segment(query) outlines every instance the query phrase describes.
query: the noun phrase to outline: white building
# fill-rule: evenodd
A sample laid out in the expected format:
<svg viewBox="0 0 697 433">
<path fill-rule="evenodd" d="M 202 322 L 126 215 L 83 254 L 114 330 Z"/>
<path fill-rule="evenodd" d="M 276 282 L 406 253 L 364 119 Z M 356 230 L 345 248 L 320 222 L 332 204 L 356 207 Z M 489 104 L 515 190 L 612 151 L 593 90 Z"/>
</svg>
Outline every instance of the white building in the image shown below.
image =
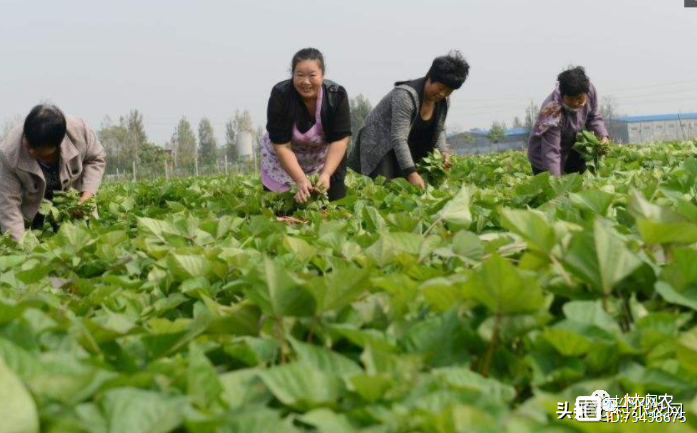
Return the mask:
<svg viewBox="0 0 697 433">
<path fill-rule="evenodd" d="M 624 143 L 642 143 L 662 141 L 689 140 L 697 137 L 697 113 L 683 113 L 679 114 L 672 114 L 637 116 L 627 116 L 609 120 L 606 121 L 611 137 L 615 142 Z"/>
</svg>

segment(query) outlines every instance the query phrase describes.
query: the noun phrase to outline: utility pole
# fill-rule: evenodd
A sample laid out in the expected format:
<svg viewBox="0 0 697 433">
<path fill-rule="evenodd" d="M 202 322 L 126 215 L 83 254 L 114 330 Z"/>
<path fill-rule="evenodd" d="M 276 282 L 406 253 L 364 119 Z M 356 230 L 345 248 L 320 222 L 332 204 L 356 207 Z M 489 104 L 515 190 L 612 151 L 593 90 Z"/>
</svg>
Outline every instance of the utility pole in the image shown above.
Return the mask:
<svg viewBox="0 0 697 433">
<path fill-rule="evenodd" d="M 683 128 L 682 121 L 680 115 L 680 113 L 678 113 L 678 119 L 680 128 L 683 141 L 687 140 L 686 139 L 685 133 Z"/>
</svg>

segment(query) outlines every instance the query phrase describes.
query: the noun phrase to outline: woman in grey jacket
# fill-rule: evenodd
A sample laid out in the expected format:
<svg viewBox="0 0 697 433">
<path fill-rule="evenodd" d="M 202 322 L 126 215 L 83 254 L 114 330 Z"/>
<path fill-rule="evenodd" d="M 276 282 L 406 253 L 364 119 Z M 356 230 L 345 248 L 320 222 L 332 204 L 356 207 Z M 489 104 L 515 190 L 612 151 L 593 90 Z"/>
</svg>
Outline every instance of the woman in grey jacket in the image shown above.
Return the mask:
<svg viewBox="0 0 697 433">
<path fill-rule="evenodd" d="M 15 240 L 20 241 L 25 231 L 25 220 L 34 228 L 40 228 L 44 222 L 38 211 L 43 199 L 52 200 L 54 191 L 74 188 L 81 193 L 80 202 L 87 200 L 95 195 L 100 185 L 105 168 L 105 153 L 95 134 L 82 118 L 71 116 L 65 116 L 59 108 L 52 105 L 36 105 L 29 114 L 22 125 L 18 126 L 9 133 L 0 147 L 0 231 L 9 233 Z"/>
<path fill-rule="evenodd" d="M 448 98 L 453 91 L 460 88 L 469 74 L 469 65 L 459 51 L 453 51 L 445 56 L 437 57 L 425 77 L 414 80 L 395 83 L 395 88 L 383 98 L 368 116 L 349 157 L 348 166 L 355 171 L 373 178 L 380 176 L 390 179 L 403 176 L 411 183 L 421 188 L 425 187 L 424 181 L 416 170 L 416 164 L 425 156 L 436 148 L 444 154 L 447 167 L 449 163 L 449 151 L 447 147 L 444 126 L 448 109 Z"/>
</svg>

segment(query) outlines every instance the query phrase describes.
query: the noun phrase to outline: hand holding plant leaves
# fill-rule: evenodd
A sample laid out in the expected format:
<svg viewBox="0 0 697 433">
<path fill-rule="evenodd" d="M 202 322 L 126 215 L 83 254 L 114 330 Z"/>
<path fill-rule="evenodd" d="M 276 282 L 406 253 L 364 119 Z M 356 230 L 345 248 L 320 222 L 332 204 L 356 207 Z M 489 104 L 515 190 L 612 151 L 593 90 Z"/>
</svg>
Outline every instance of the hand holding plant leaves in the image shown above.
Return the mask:
<svg viewBox="0 0 697 433">
<path fill-rule="evenodd" d="M 586 130 L 584 130 L 577 134 L 576 144 L 574 144 L 573 149 L 580 153 L 583 159 L 592 167 L 594 172 L 597 173 L 600 168 L 600 161 L 602 156 L 608 153 L 610 146 L 609 142 L 606 138 L 600 139 L 593 133 Z"/>
<path fill-rule="evenodd" d="M 55 191 L 53 200 L 51 201 L 44 199 L 40 206 L 39 213 L 45 216 L 48 221 L 57 224 L 66 221 L 70 221 L 78 219 L 86 219 L 93 215 L 96 209 L 96 202 L 93 196 L 81 202 L 81 197 L 79 192 L 73 189 L 66 191 Z"/>
<path fill-rule="evenodd" d="M 444 155 L 436 148 L 432 153 L 425 157 L 418 163 L 417 170 L 426 182 L 436 187 L 441 185 L 447 177 L 447 170 L 451 164 L 448 156 Z"/>
<path fill-rule="evenodd" d="M 329 203 L 328 194 L 328 190 L 325 184 L 319 182 L 319 177 L 316 173 L 307 177 L 310 187 L 308 188 L 309 196 L 307 200 L 303 202 L 297 201 L 298 186 L 296 185 L 288 191 L 277 195 L 274 199 L 274 203 L 270 206 L 276 215 L 288 215 L 293 213 L 297 210 L 303 209 L 310 210 L 320 210 L 326 207 Z"/>
</svg>

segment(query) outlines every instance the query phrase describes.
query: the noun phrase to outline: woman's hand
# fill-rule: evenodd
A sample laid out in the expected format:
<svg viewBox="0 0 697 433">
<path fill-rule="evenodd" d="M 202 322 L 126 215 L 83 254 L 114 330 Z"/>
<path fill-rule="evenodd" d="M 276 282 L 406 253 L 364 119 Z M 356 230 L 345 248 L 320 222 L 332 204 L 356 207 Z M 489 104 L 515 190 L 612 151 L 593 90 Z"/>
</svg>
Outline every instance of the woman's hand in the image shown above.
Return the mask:
<svg viewBox="0 0 697 433">
<path fill-rule="evenodd" d="M 451 157 L 450 153 L 446 152 L 443 152 L 442 154 L 444 162 L 444 168 L 447 170 L 451 168 L 452 166 Z"/>
<path fill-rule="evenodd" d="M 78 199 L 78 204 L 82 204 L 93 197 L 94 197 L 94 194 L 90 192 L 86 191 L 84 191 L 85 192 L 82 192 L 79 201 Z"/>
<path fill-rule="evenodd" d="M 606 137 L 602 137 L 601 142 L 602 145 L 609 145 L 609 137 L 605 136 Z M 598 153 L 601 155 L 606 155 L 606 150 L 602 148 L 599 148 Z"/>
<path fill-rule="evenodd" d="M 325 191 L 328 191 L 330 187 L 330 176 L 327 172 L 323 172 L 319 175 L 317 183 L 315 186 L 317 188 L 323 187 Z"/>
<path fill-rule="evenodd" d="M 94 197 L 94 194 L 90 192 L 85 191 L 83 192 L 82 192 L 77 204 L 80 205 L 84 203 L 90 199 Z M 71 212 L 72 217 L 75 218 L 79 219 L 84 218 L 88 216 L 82 210 L 78 209 L 72 209 Z"/>
<path fill-rule="evenodd" d="M 407 176 L 407 178 L 408 182 L 416 186 L 421 189 L 425 189 L 425 183 L 422 177 L 415 171 L 411 173 Z"/>
<path fill-rule="evenodd" d="M 297 187 L 297 191 L 294 197 L 297 203 L 306 203 L 310 199 L 311 193 L 313 189 L 312 185 L 308 179 L 305 176 L 300 182 L 296 182 Z"/>
</svg>

